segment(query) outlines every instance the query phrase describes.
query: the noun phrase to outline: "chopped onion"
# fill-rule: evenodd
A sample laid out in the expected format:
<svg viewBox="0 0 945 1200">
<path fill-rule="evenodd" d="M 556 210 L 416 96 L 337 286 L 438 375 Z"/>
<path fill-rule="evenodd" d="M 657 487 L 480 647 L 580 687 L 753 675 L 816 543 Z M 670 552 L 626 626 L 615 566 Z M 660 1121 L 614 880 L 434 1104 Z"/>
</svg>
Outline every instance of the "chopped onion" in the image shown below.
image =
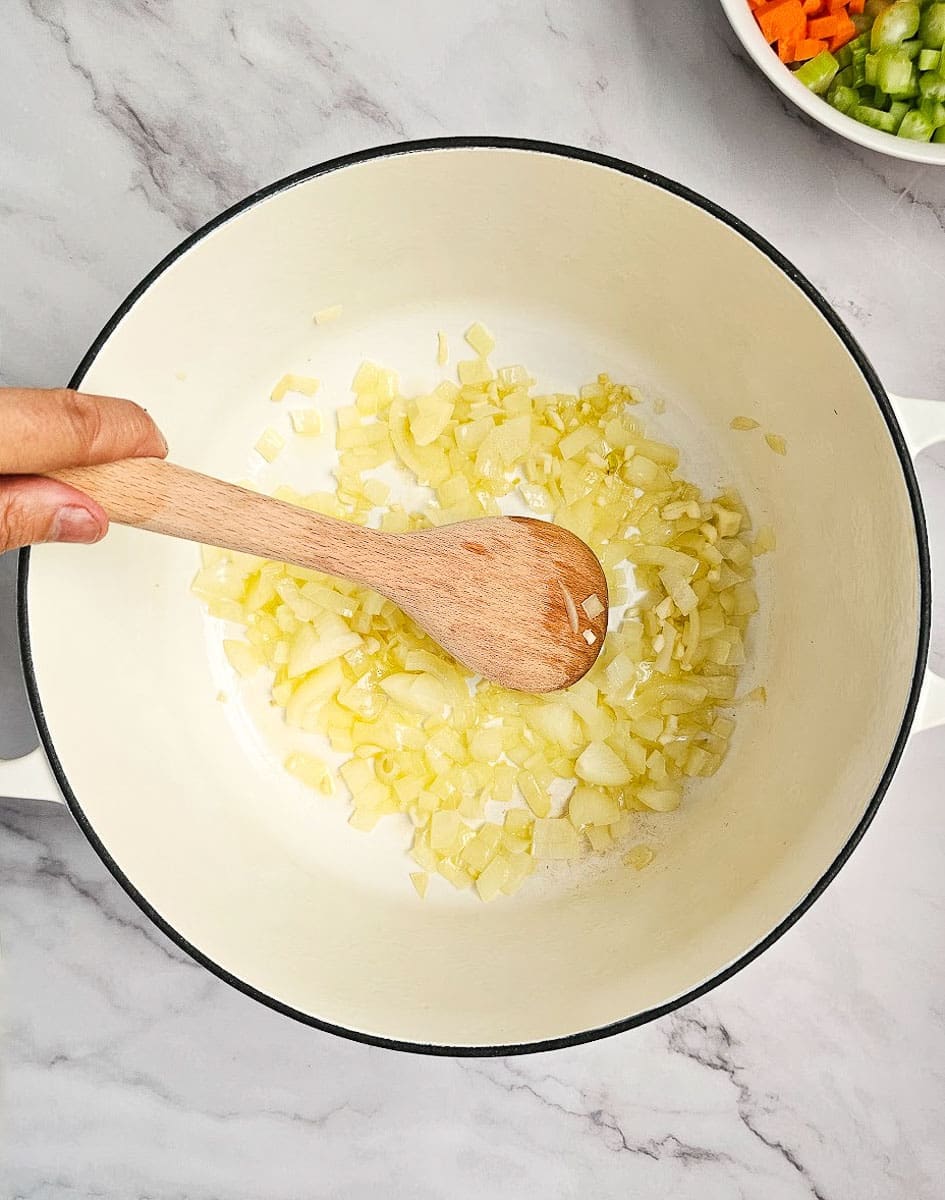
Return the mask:
<svg viewBox="0 0 945 1200">
<path fill-rule="evenodd" d="M 643 869 L 653 861 L 654 853 L 652 849 L 645 845 L 637 845 L 630 850 L 624 857 L 624 861 L 625 865 L 632 867 L 638 871 Z"/>
<path fill-rule="evenodd" d="M 576 760 L 575 769 L 579 778 L 592 784 L 615 787 L 629 783 L 633 777 L 627 766 L 611 747 L 602 741 L 590 743 Z"/>
<path fill-rule="evenodd" d="M 268 427 L 256 442 L 255 449 L 267 462 L 273 462 L 285 446 L 285 439 L 275 430 Z"/>
<path fill-rule="evenodd" d="M 294 432 L 298 435 L 306 437 L 318 436 L 322 430 L 321 414 L 315 409 L 295 409 L 290 412 L 290 418 Z"/>
<path fill-rule="evenodd" d="M 595 592 L 580 603 L 587 617 L 592 620 L 604 612 L 604 606 Z"/>
<path fill-rule="evenodd" d="M 630 409 L 639 402 L 630 390 L 602 375 L 575 394 L 540 394 L 524 365 L 491 368 L 492 334 L 476 323 L 465 336 L 476 357 L 458 364 L 459 385 L 444 379 L 428 395 L 405 396 L 394 371 L 363 362 L 353 380 L 354 403 L 337 410 L 336 490 L 306 494 L 282 486 L 279 498 L 321 513 L 400 532 L 501 513 L 500 502 L 517 492 L 530 510 L 557 520 L 591 544 L 606 570 L 612 604 L 625 604 L 631 584 L 642 599 L 607 633 L 600 657 L 586 677 L 562 693 L 524 698 L 472 677 L 385 598 L 370 590 L 318 573 L 206 547 L 192 588 L 213 616 L 242 626 L 242 637 L 228 632 L 222 648 L 236 674 L 268 673 L 272 698 L 291 728 L 320 736 L 343 761 L 338 773 L 352 797 L 351 827 L 368 832 L 385 816 L 397 814 L 413 826 L 411 883 L 422 897 L 433 874 L 486 900 L 515 894 L 540 862 L 607 852 L 633 835 L 641 812 L 668 813 L 681 805 L 686 783 L 717 772 L 736 728 L 732 712 L 751 618 L 760 605 L 753 578 L 755 557 L 775 549 L 775 533 L 768 525 L 753 533 L 748 511 L 732 488 L 710 498 L 679 475 L 676 447 L 649 437 Z M 321 759 L 299 748 L 286 757 L 285 769 L 317 794 L 330 792 L 335 776 Z M 389 483 L 373 473 L 391 466 L 430 489 L 418 512 L 391 502 Z M 574 633 L 606 611 L 596 593 L 577 601 L 562 585 L 564 606 Z M 294 432 L 310 437 L 322 428 L 316 409 L 290 412 Z M 286 375 L 272 391 L 313 393 L 316 381 Z M 269 429 L 256 446 L 271 461 L 283 447 L 281 435 Z M 640 870 L 653 856 L 648 846 L 634 846 L 623 860 Z M 779 435 L 766 435 L 774 451 L 787 450 Z M 440 335 L 437 356 L 446 359 L 446 340 Z M 763 686 L 745 698 L 765 702 Z"/>
<path fill-rule="evenodd" d="M 281 401 L 287 393 L 292 392 L 310 397 L 314 395 L 320 385 L 319 380 L 310 377 L 292 374 L 286 374 L 279 380 L 270 393 L 270 399 L 276 402 Z"/>
</svg>

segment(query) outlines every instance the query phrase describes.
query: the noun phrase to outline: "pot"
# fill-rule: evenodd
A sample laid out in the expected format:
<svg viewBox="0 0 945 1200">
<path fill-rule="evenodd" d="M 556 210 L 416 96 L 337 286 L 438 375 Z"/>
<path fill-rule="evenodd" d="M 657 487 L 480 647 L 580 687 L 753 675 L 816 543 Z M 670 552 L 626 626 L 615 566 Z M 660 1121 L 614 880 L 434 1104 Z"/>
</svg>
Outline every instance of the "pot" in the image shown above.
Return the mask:
<svg viewBox="0 0 945 1200">
<path fill-rule="evenodd" d="M 318 375 L 327 403 L 345 402 L 354 367 L 365 357 L 400 368 L 406 385 L 432 382 L 436 332 L 483 320 L 499 337 L 499 359 L 528 364 L 547 388 L 572 388 L 601 370 L 666 398 L 665 415 L 647 419 L 682 448 L 684 472 L 704 486 L 739 486 L 757 523 L 775 526 L 779 549 L 764 560 L 744 688 L 765 684 L 768 704 L 742 705 L 730 753 L 717 777 L 697 783 L 679 811 L 653 820 L 656 860 L 640 874 L 605 856 L 534 879 L 513 899 L 486 906 L 440 886 L 419 902 L 407 878 L 408 829 L 391 819 L 369 836 L 348 827 L 343 801 L 314 796 L 281 769 L 285 732 L 261 685 L 237 688 L 222 656 L 219 631 L 188 590 L 198 561 L 194 546 L 118 528 L 91 550 L 46 545 L 20 556 L 19 616 L 26 680 L 45 755 L 5 767 L 0 792 L 51 797 L 57 788 L 103 861 L 144 912 L 196 960 L 255 999 L 306 1023 L 366 1042 L 433 1053 L 501 1054 L 573 1044 L 638 1025 L 708 991 L 773 943 L 829 884 L 873 818 L 912 729 L 945 720 L 945 686 L 925 673 L 930 619 L 930 572 L 922 509 L 909 453 L 945 431 L 945 406 L 890 400 L 858 345 L 819 293 L 772 247 L 743 223 L 682 186 L 620 161 L 552 145 L 495 139 L 429 141 L 372 150 L 302 172 L 253 195 L 186 240 L 134 290 L 96 340 L 71 382 L 90 391 L 133 396 L 156 416 L 178 461 L 220 476 L 318 486 L 332 459 L 329 438 L 267 467 L 250 449 L 279 412 L 267 393 L 284 371 Z M 731 433 L 731 417 L 748 414 L 787 439 L 787 457 L 772 453 L 760 434 Z M 340 304 L 340 317 L 313 325 L 312 313 Z"/>
</svg>

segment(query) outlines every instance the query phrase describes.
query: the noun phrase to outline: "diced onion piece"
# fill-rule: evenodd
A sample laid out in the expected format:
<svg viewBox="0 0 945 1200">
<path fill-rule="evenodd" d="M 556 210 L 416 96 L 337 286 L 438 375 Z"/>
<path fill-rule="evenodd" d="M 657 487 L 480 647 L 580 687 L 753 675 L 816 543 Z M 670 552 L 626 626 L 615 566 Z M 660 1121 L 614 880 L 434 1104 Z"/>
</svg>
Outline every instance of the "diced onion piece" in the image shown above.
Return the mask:
<svg viewBox="0 0 945 1200">
<path fill-rule="evenodd" d="M 682 794 L 678 788 L 663 788 L 652 786 L 645 786 L 638 789 L 637 794 L 638 799 L 648 808 L 658 812 L 667 812 L 675 810 L 679 805 Z"/>
<path fill-rule="evenodd" d="M 410 879 L 418 895 L 421 899 L 425 898 L 427 892 L 429 881 L 429 875 L 425 872 L 411 872 Z"/>
<path fill-rule="evenodd" d="M 462 890 L 472 887 L 474 881 L 471 874 L 448 859 L 438 861 L 436 869 L 439 873 L 458 890 Z"/>
<path fill-rule="evenodd" d="M 473 386 L 488 382 L 492 377 L 492 370 L 484 359 L 478 358 L 473 360 L 462 360 L 457 365 L 457 374 L 462 385 Z"/>
<path fill-rule="evenodd" d="M 503 836 L 502 827 L 488 821 L 480 829 L 464 846 L 461 857 L 466 866 L 476 872 L 482 872 L 494 858 L 502 843 Z"/>
<path fill-rule="evenodd" d="M 245 677 L 254 674 L 263 664 L 264 660 L 262 654 L 254 647 L 246 642 L 234 639 L 225 639 L 223 643 L 224 652 L 230 664 L 240 675 Z"/>
<path fill-rule="evenodd" d="M 316 311 L 313 318 L 316 325 L 323 325 L 341 316 L 343 309 L 343 305 L 337 304 Z"/>
<path fill-rule="evenodd" d="M 571 594 L 559 578 L 559 585 L 564 601 L 566 611 L 571 631 L 575 634 L 579 632 L 579 620 L 574 599 Z"/>
<path fill-rule="evenodd" d="M 766 525 L 759 529 L 752 545 L 752 552 L 753 556 L 757 557 L 771 551 L 775 550 L 777 545 L 775 532 L 772 526 Z"/>
<path fill-rule="evenodd" d="M 448 348 L 448 340 L 445 331 L 439 331 L 437 335 L 437 364 L 444 367 L 448 362 L 449 355 Z"/>
<path fill-rule="evenodd" d="M 486 359 L 495 347 L 495 339 L 481 323 L 476 322 L 466 331 L 465 340 L 479 356 Z"/>
<path fill-rule="evenodd" d="M 652 849 L 645 845 L 641 844 L 631 848 L 625 855 L 623 860 L 626 865 L 635 869 L 638 871 L 642 870 L 652 862 L 654 857 L 654 853 Z"/>
<path fill-rule="evenodd" d="M 521 771 L 518 780 L 519 787 L 526 802 L 537 818 L 547 817 L 551 809 L 551 802 L 549 794 L 539 785 L 533 774 L 527 771 Z"/>
<path fill-rule="evenodd" d="M 288 678 L 294 679 L 340 657 L 361 643 L 361 637 L 355 632 L 345 629 L 331 636 L 321 636 L 312 625 L 302 624 L 292 640 L 287 667 Z"/>
<path fill-rule="evenodd" d="M 787 455 L 787 443 L 785 438 L 781 435 L 769 432 L 765 434 L 765 440 L 768 446 L 777 454 L 783 456 Z"/>
<path fill-rule="evenodd" d="M 310 397 L 314 395 L 320 385 L 319 380 L 311 377 L 293 374 L 284 374 L 270 393 L 271 400 L 277 402 L 282 400 L 287 393 L 292 392 Z"/>
<path fill-rule="evenodd" d="M 603 786 L 621 786 L 631 782 L 632 775 L 627 766 L 611 747 L 601 740 L 589 744 L 576 761 L 575 767 L 578 777 L 588 783 Z"/>
<path fill-rule="evenodd" d="M 582 426 L 560 440 L 558 444 L 558 452 L 564 460 L 570 460 L 598 439 L 599 433 L 594 427 Z"/>
<path fill-rule="evenodd" d="M 453 415 L 454 402 L 433 394 L 416 401 L 409 411 L 408 420 L 411 433 L 417 446 L 423 447 L 431 444 L 440 436 Z"/>
<path fill-rule="evenodd" d="M 476 887 L 481 899 L 485 902 L 495 899 L 503 889 L 509 880 L 510 866 L 510 860 L 503 855 L 497 855 L 481 872 L 476 881 Z"/>
<path fill-rule="evenodd" d="M 305 729 L 313 729 L 315 718 L 320 707 L 329 697 L 336 694 L 346 680 L 340 662 L 336 660 L 327 663 L 319 669 L 309 674 L 296 687 L 286 705 L 286 720 L 289 725 Z"/>
<path fill-rule="evenodd" d="M 613 846 L 614 840 L 610 827 L 604 826 L 594 826 L 592 825 L 585 828 L 584 833 L 592 849 L 598 853 L 603 852 L 609 849 Z"/>
<path fill-rule="evenodd" d="M 380 685 L 384 692 L 407 710 L 423 716 L 442 716 L 448 705 L 447 694 L 442 683 L 431 675 L 424 673 L 420 674 L 398 673 L 389 676 L 382 680 Z"/>
<path fill-rule="evenodd" d="M 604 792 L 593 787 L 579 785 L 573 792 L 568 804 L 568 818 L 577 829 L 582 829 L 586 826 L 609 826 L 620 817 L 620 807 L 616 799 Z"/>
<path fill-rule="evenodd" d="M 506 880 L 502 887 L 503 894 L 507 896 L 513 895 L 535 869 L 535 860 L 531 854 L 520 853 L 512 856 L 508 860 Z"/>
<path fill-rule="evenodd" d="M 503 748 L 503 736 L 501 728 L 497 726 L 477 730 L 470 739 L 470 750 L 472 757 L 480 761 L 488 763 L 496 762 L 500 758 Z"/>
<path fill-rule="evenodd" d="M 532 816 L 522 809 L 510 809 L 504 815 L 504 827 L 506 831 L 514 835 L 530 837 L 534 822 Z"/>
<path fill-rule="evenodd" d="M 596 593 L 593 593 L 580 603 L 587 617 L 592 620 L 605 611 L 604 606 Z"/>
<path fill-rule="evenodd" d="M 441 853 L 448 852 L 453 848 L 459 834 L 461 825 L 461 816 L 456 810 L 440 810 L 433 813 L 430 824 L 430 844 L 432 849 Z"/>
<path fill-rule="evenodd" d="M 285 769 L 308 786 L 326 795 L 331 795 L 334 791 L 334 782 L 332 774 L 324 761 L 314 756 L 301 752 L 294 752 L 285 759 Z"/>
<path fill-rule="evenodd" d="M 750 431 L 758 428 L 760 423 L 752 418 L 745 416 L 735 416 L 730 423 L 730 428 L 737 431 Z"/>
<path fill-rule="evenodd" d="M 299 436 L 312 437 L 319 435 L 322 431 L 322 422 L 321 415 L 317 410 L 310 408 L 306 409 L 295 409 L 290 412 L 290 418 L 294 432 Z"/>
<path fill-rule="evenodd" d="M 281 452 L 285 445 L 285 440 L 277 431 L 271 428 L 267 428 L 256 442 L 255 449 L 267 462 L 272 463 Z"/>
<path fill-rule="evenodd" d="M 542 860 L 571 859 L 580 856 L 580 840 L 577 832 L 569 820 L 562 818 L 536 819 L 533 835 L 533 844 L 532 853 L 535 859 Z"/>
</svg>

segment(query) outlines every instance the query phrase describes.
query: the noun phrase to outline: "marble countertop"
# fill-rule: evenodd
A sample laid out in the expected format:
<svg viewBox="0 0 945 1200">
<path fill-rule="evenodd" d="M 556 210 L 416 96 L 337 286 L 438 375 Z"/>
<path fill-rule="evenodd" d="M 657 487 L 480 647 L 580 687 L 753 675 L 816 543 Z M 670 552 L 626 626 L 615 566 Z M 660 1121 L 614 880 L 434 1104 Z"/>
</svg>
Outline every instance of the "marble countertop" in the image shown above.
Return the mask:
<svg viewBox="0 0 945 1200">
<path fill-rule="evenodd" d="M 771 951 L 709 997 L 642 1030 L 574 1050 L 515 1060 L 429 1060 L 353 1045 L 296 1025 L 237 994 L 188 961 L 146 922 L 101 866 L 63 809 L 0 801 L 0 928 L 4 950 L 0 1108 L 0 1192 L 13 1200 L 292 1200 L 335 1197 L 449 1198 L 612 1197 L 935 1200 L 945 1188 L 945 958 L 944 729 L 915 738 L 871 832 L 824 898 Z M 818 284 L 851 327 L 892 391 L 945 399 L 945 171 L 903 163 L 847 145 L 797 115 L 742 56 L 713 0 L 554 0 L 527 2 L 288 0 L 270 7 L 239 0 L 6 0 L 0 11 L 0 384 L 61 384 L 125 292 L 186 233 L 257 186 L 311 163 L 370 144 L 431 135 L 494 133 L 568 141 L 634 160 L 685 182 L 751 222 Z M 920 461 L 937 561 L 945 570 L 945 445 Z M 945 606 L 937 602 L 933 664 L 945 669 Z M 0 724 L 14 721 L 13 683 L 0 687 Z"/>
</svg>

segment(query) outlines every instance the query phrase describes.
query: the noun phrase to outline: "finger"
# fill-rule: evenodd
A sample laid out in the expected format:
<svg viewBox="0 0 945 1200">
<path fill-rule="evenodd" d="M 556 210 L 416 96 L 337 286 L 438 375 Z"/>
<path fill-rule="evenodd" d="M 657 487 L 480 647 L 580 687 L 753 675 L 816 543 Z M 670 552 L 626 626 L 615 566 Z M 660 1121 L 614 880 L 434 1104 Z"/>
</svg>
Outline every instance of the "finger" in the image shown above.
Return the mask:
<svg viewBox="0 0 945 1200">
<path fill-rule="evenodd" d="M 66 467 L 91 465 L 132 457 L 164 457 L 167 452 L 166 441 L 144 409 L 128 400 L 90 395 L 69 390 L 0 389 L 0 475 L 40 473 Z"/>
<path fill-rule="evenodd" d="M 101 539 L 108 530 L 108 518 L 99 505 L 79 491 L 58 481 L 34 476 L 0 476 L 0 552 L 42 542 L 92 543 Z"/>
</svg>

